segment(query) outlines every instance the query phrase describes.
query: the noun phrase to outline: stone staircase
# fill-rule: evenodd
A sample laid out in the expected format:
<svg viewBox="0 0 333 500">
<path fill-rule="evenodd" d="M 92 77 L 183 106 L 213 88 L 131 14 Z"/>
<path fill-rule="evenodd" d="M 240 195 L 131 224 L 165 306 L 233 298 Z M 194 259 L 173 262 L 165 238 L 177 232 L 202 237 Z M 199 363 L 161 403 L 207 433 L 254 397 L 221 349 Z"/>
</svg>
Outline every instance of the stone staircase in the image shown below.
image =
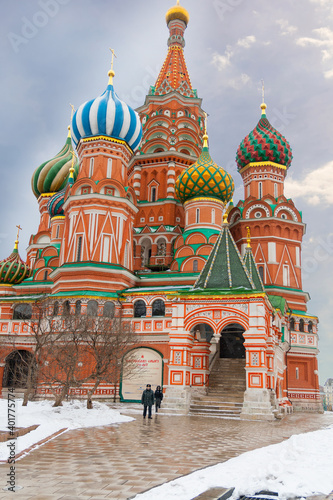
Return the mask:
<svg viewBox="0 0 333 500">
<path fill-rule="evenodd" d="M 240 419 L 240 414 L 242 410 L 244 394 L 246 388 L 245 371 L 245 359 L 217 358 L 210 373 L 208 394 L 203 396 L 194 397 L 191 402 L 189 414 L 194 415 L 236 419 Z"/>
</svg>

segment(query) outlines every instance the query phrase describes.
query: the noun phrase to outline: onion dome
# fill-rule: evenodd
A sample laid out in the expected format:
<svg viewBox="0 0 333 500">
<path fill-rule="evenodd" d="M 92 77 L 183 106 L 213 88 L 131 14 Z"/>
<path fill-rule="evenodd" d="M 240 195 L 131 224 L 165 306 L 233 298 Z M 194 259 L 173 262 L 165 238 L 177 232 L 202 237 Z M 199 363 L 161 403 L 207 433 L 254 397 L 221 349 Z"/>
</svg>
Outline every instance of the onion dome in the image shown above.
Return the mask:
<svg viewBox="0 0 333 500">
<path fill-rule="evenodd" d="M 48 202 L 47 207 L 49 214 L 51 218 L 57 216 L 63 216 L 64 212 L 63 207 L 65 199 L 65 194 L 67 186 L 66 187 L 57 193 L 56 193 L 52 196 Z"/>
<path fill-rule="evenodd" d="M 13 251 L 9 257 L 1 261 L 0 262 L 0 284 L 9 285 L 15 285 L 21 283 L 25 279 L 31 277 L 32 271 L 20 257 L 18 251 L 18 238 L 15 242 L 15 246 Z"/>
<path fill-rule="evenodd" d="M 226 204 L 231 200 L 234 190 L 234 182 L 232 178 L 223 168 L 218 166 L 212 159 L 209 153 L 207 141 L 208 137 L 205 133 L 203 148 L 201 154 L 196 162 L 181 173 L 177 179 L 175 185 L 175 196 L 183 203 L 193 198 L 200 197 L 211 197 L 216 198 L 222 201 Z"/>
<path fill-rule="evenodd" d="M 175 20 L 180 20 L 184 22 L 187 25 L 189 21 L 189 14 L 187 10 L 179 5 L 179 0 L 177 0 L 177 5 L 169 9 L 166 15 L 166 19 L 167 25 L 170 21 Z"/>
<path fill-rule="evenodd" d="M 114 90 L 113 81 L 114 72 L 111 68 L 109 72 L 109 83 L 104 93 L 95 99 L 86 102 L 81 105 L 74 114 L 72 122 L 73 143 L 77 146 L 81 138 L 97 136 L 106 136 L 127 142 L 133 152 L 139 147 L 142 136 L 142 128 L 139 116 L 132 108 L 122 101 L 118 97 Z"/>
<path fill-rule="evenodd" d="M 250 163 L 270 161 L 284 166 L 288 168 L 292 160 L 292 153 L 291 148 L 286 138 L 279 133 L 269 122 L 266 116 L 266 103 L 261 103 L 262 115 L 256 127 L 243 140 L 238 148 L 236 156 L 236 161 L 240 171 L 241 169 Z"/>
<path fill-rule="evenodd" d="M 69 176 L 70 169 L 74 152 L 72 148 L 70 130 L 65 145 L 55 157 L 45 162 L 36 169 L 32 177 L 32 189 L 37 199 L 38 199 L 41 194 L 58 192 L 66 186 Z M 79 164 L 77 159 L 75 156 L 74 171 L 75 180 L 79 169 Z"/>
</svg>

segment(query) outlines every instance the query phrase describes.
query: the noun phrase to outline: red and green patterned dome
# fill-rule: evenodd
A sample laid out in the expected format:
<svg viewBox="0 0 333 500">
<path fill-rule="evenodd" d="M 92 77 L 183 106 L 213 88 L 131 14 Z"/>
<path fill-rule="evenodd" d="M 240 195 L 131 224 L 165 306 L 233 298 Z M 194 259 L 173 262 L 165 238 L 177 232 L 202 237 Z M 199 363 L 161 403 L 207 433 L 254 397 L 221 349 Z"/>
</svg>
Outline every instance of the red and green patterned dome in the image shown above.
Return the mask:
<svg viewBox="0 0 333 500">
<path fill-rule="evenodd" d="M 73 151 L 70 132 L 69 133 L 65 145 L 57 155 L 50 160 L 45 162 L 36 169 L 32 177 L 31 183 L 33 192 L 38 200 L 41 194 L 58 192 L 66 186 L 69 177 L 69 173 L 73 160 Z M 76 179 L 79 168 L 79 164 L 76 156 L 74 156 L 74 180 Z"/>
<path fill-rule="evenodd" d="M 218 166 L 212 159 L 209 153 L 207 142 L 208 137 L 204 135 L 204 145 L 201 154 L 196 162 L 181 173 L 177 179 L 175 185 L 175 195 L 183 204 L 190 199 L 198 197 L 211 197 L 216 198 L 226 203 L 230 201 L 233 195 L 234 189 L 234 182 L 232 178 L 223 168 Z"/>
<path fill-rule="evenodd" d="M 0 284 L 5 285 L 16 285 L 20 283 L 25 279 L 30 277 L 32 273 L 31 269 L 23 262 L 19 255 L 17 247 L 18 241 L 16 241 L 14 250 L 8 258 L 0 261 Z"/>
<path fill-rule="evenodd" d="M 263 162 L 267 161 L 282 165 L 287 168 L 290 166 L 292 159 L 292 153 L 291 148 L 286 138 L 279 133 L 269 122 L 265 114 L 266 104 L 261 104 L 262 115 L 256 127 L 243 140 L 238 148 L 236 156 L 236 161 L 238 166 L 238 170 L 240 170 L 250 163 Z"/>
</svg>

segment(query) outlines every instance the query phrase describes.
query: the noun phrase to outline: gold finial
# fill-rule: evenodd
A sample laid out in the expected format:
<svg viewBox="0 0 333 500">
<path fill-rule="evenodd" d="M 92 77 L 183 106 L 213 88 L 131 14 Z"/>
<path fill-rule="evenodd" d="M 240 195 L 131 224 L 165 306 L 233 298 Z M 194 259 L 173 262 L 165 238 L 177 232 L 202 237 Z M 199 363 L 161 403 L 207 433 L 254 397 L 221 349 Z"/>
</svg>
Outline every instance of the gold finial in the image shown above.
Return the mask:
<svg viewBox="0 0 333 500">
<path fill-rule="evenodd" d="M 250 230 L 249 226 L 246 227 L 247 231 L 247 248 L 251 248 L 251 237 Z"/>
<path fill-rule="evenodd" d="M 265 103 L 265 95 L 264 80 L 261 80 L 262 86 L 262 102 L 261 107 L 260 105 L 262 111 L 262 115 L 266 114 L 266 112 L 265 111 L 267 107 Z"/>
<path fill-rule="evenodd" d="M 72 155 L 72 161 L 71 166 L 69 170 L 70 175 L 69 176 L 70 184 L 73 184 L 74 180 L 74 163 L 75 153 L 72 149 L 71 153 Z M 73 182 L 70 181 L 72 180 Z"/>
<path fill-rule="evenodd" d="M 23 229 L 20 226 L 20 225 L 15 226 L 18 228 L 17 235 L 15 243 L 14 250 L 18 250 L 19 236 L 19 231 Z"/>
<path fill-rule="evenodd" d="M 180 2 L 180 0 L 177 0 L 177 6 L 179 6 Z"/>
<path fill-rule="evenodd" d="M 114 61 L 114 57 L 116 57 L 114 49 L 110 49 L 112 48 L 108 49 L 111 51 L 112 55 L 111 64 L 111 68 L 108 73 L 109 79 L 108 85 L 113 85 L 113 78 L 115 75 L 115 73 L 113 69 Z"/>
<path fill-rule="evenodd" d="M 70 123 L 72 123 L 74 112 L 74 107 L 71 103 L 70 105 L 71 109 L 71 118 Z M 71 138 L 71 128 L 72 127 L 68 126 L 68 136 L 66 137 Z"/>
<path fill-rule="evenodd" d="M 204 126 L 203 145 L 204 149 L 205 147 L 208 148 L 208 142 L 207 125 L 207 119 L 208 115 L 205 111 L 204 113 L 204 118 L 205 116 L 204 122 Z"/>
<path fill-rule="evenodd" d="M 223 222 L 224 224 L 228 224 L 228 215 L 227 211 L 226 211 L 223 216 Z"/>
</svg>

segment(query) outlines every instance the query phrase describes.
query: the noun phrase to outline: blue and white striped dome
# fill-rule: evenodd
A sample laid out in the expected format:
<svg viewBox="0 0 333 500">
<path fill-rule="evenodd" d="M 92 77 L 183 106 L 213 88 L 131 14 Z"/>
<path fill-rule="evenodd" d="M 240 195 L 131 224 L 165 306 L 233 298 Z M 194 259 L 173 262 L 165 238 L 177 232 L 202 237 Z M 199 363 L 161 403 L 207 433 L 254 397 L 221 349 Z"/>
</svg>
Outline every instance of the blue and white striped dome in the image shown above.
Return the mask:
<svg viewBox="0 0 333 500">
<path fill-rule="evenodd" d="M 118 97 L 114 90 L 112 83 L 109 82 L 107 88 L 103 94 L 95 99 L 86 102 L 80 106 L 74 114 L 72 122 L 72 138 L 76 147 L 81 138 L 83 138 L 101 135 L 107 136 L 125 141 L 131 148 L 134 153 L 140 144 L 142 136 L 142 128 L 139 116 L 132 108 L 122 101 Z"/>
</svg>

